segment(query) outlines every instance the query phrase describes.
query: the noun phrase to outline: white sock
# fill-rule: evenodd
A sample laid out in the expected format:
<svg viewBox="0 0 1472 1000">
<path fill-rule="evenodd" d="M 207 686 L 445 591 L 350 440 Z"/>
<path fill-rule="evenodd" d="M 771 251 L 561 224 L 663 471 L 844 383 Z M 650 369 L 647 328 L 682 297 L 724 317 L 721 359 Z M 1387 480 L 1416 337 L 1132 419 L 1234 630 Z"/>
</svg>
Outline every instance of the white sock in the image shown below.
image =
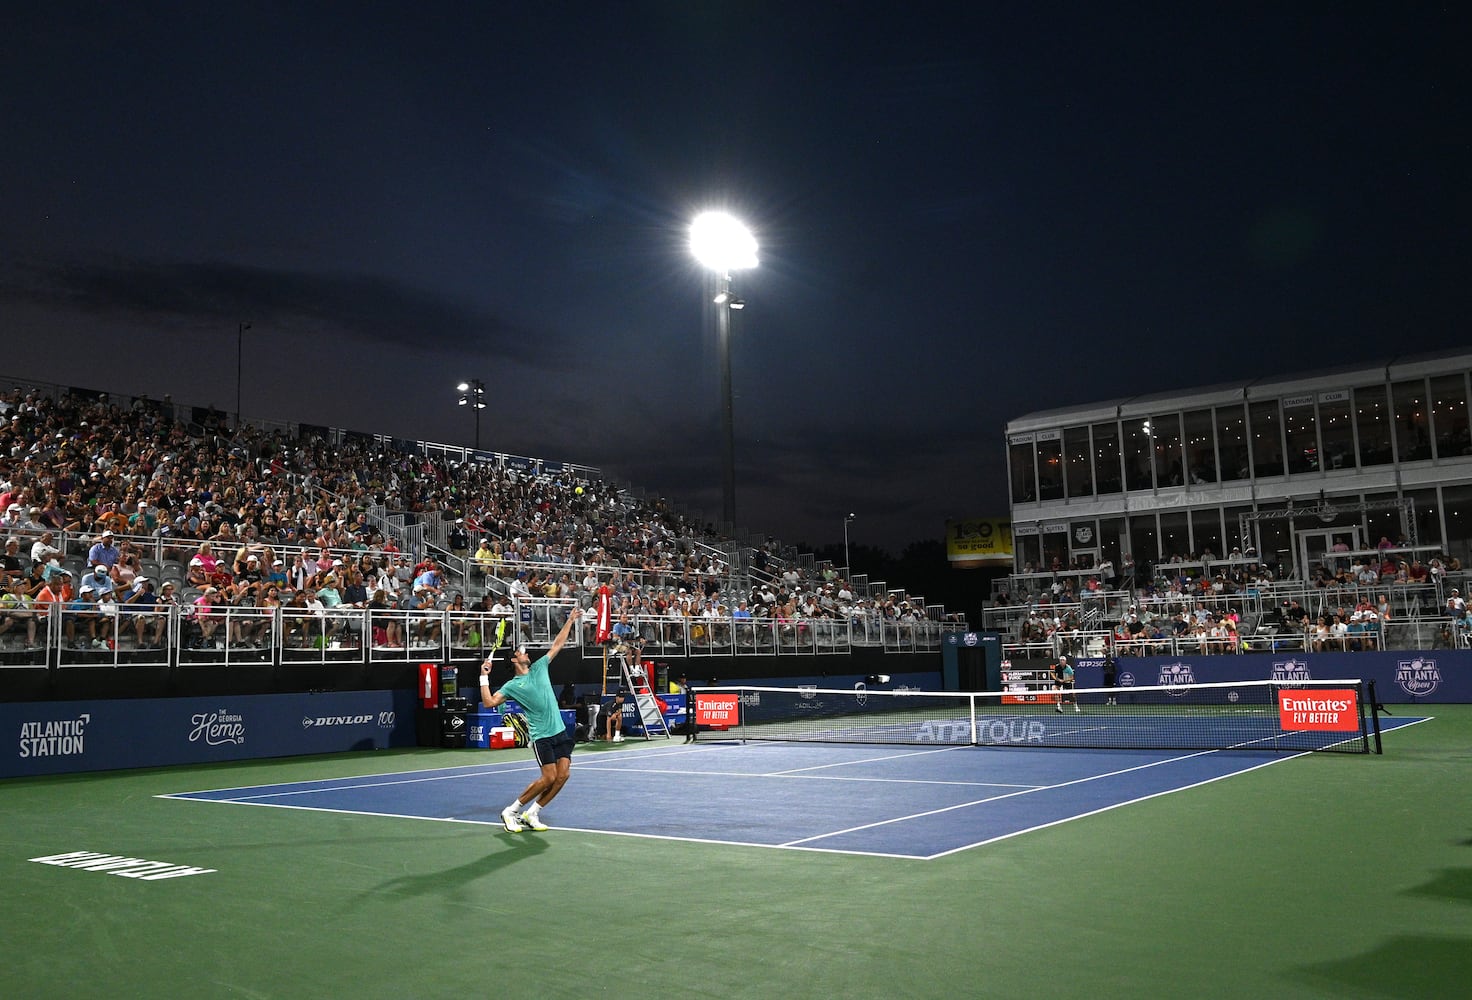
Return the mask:
<svg viewBox="0 0 1472 1000">
<path fill-rule="evenodd" d="M 509 805 L 506 810 L 514 814 L 520 810 L 521 806 L 521 802 L 518 798 Z"/>
<path fill-rule="evenodd" d="M 539 804 L 534 801 L 534 802 L 523 811 L 522 815 L 534 819 L 538 817 L 540 808 Z"/>
</svg>

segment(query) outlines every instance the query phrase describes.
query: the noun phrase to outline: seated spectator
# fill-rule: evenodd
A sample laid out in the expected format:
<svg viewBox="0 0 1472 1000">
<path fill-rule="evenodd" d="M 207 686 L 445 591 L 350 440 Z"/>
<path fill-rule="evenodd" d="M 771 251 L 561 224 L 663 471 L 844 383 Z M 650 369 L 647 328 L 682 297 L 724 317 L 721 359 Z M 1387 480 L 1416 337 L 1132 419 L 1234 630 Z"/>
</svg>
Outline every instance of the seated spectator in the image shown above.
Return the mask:
<svg viewBox="0 0 1472 1000">
<path fill-rule="evenodd" d="M 623 710 L 625 703 L 625 695 L 623 691 L 618 691 L 611 702 L 604 706 L 600 717 L 604 720 L 604 739 L 613 742 L 621 742 L 623 738 Z"/>
<path fill-rule="evenodd" d="M 152 580 L 141 576 L 135 578 L 131 587 L 122 597 L 120 612 L 122 616 L 120 625 L 129 625 L 133 628 L 137 649 L 161 648 L 163 633 L 167 623 L 167 616 L 158 612 L 159 602 Z M 152 635 L 151 641 L 146 640 L 146 633 L 151 629 Z"/>
<path fill-rule="evenodd" d="M 109 568 L 116 564 L 121 557 L 121 552 L 114 542 L 114 536 L 112 530 L 104 530 L 98 537 L 97 541 L 89 549 L 87 560 L 90 566 L 105 566 Z"/>
<path fill-rule="evenodd" d="M 0 637 L 15 629 L 24 629 L 28 647 L 36 646 L 38 615 L 23 578 L 17 577 L 10 580 L 8 586 L 0 596 Z"/>
<path fill-rule="evenodd" d="M 32 563 L 46 564 L 60 559 L 62 552 L 55 544 L 55 533 L 50 530 L 44 530 L 38 540 L 32 544 L 30 556 Z"/>
</svg>

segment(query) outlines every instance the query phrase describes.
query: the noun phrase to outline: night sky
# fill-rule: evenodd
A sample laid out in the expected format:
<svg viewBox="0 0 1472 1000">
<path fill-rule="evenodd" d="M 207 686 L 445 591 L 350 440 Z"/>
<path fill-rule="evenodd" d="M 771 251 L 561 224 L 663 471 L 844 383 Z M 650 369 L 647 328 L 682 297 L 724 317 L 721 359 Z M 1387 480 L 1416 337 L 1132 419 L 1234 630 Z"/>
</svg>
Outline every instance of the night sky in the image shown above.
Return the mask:
<svg viewBox="0 0 1472 1000">
<path fill-rule="evenodd" d="M 585 463 L 715 517 L 720 511 L 719 377 L 707 277 L 686 249 L 688 222 L 705 207 L 731 210 L 757 234 L 761 267 L 735 276 L 745 308 L 733 335 L 739 521 L 748 529 L 814 545 L 839 543 L 848 511 L 853 542 L 890 549 L 941 537 L 946 517 L 1006 515 L 1004 422 L 1039 409 L 1466 346 L 1469 309 L 1469 22 L 1450 5 L 1381 8 L 1374 17 L 1266 7 L 683 2 L 604 4 L 9 4 L 0 67 L 0 373 L 235 409 L 237 323 L 249 320 L 242 376 L 245 414 L 471 445 L 475 423 L 452 387 L 477 376 L 493 388 L 480 430 L 483 447 Z"/>
</svg>

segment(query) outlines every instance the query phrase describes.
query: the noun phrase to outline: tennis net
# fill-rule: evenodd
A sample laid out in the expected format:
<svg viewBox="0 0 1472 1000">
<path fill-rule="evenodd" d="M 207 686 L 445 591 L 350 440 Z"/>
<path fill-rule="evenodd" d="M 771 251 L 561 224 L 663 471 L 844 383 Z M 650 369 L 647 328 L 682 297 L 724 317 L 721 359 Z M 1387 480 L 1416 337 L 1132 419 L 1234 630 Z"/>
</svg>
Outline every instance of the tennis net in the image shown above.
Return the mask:
<svg viewBox="0 0 1472 1000">
<path fill-rule="evenodd" d="M 696 691 L 696 720 L 702 738 L 880 744 L 908 744 L 1129 749 L 1381 752 L 1373 682 L 1342 680 L 1280 682 L 1264 680 L 1149 687 L 1141 686 L 1054 691 L 957 693 L 853 688 L 727 686 Z"/>
</svg>

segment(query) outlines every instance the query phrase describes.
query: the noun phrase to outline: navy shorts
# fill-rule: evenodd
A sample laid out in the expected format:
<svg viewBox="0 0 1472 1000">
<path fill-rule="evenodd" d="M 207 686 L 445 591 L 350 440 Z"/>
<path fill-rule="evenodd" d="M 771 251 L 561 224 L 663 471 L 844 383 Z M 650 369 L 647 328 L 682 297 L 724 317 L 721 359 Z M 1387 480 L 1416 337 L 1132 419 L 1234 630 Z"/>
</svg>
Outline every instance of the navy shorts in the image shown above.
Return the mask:
<svg viewBox="0 0 1472 1000">
<path fill-rule="evenodd" d="M 533 742 L 532 746 L 535 758 L 540 766 L 551 764 L 562 758 L 571 759 L 575 745 L 575 737 L 565 731 L 558 736 L 540 739 Z"/>
</svg>

